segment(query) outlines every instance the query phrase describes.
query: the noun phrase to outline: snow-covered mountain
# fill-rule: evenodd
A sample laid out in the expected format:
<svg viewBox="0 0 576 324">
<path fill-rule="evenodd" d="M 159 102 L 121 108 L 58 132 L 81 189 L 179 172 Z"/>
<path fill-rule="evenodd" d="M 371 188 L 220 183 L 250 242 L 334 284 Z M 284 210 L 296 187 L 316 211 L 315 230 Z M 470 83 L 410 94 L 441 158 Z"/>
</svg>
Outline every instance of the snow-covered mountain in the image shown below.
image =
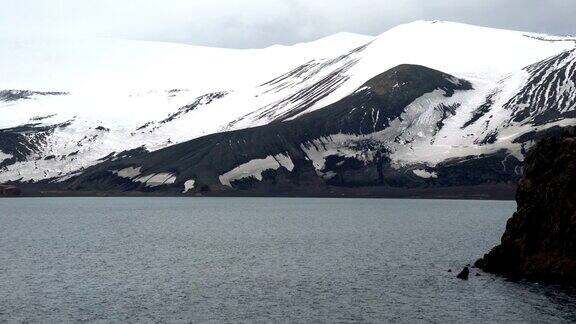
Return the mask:
<svg viewBox="0 0 576 324">
<path fill-rule="evenodd" d="M 339 34 L 310 43 L 253 50 L 215 49 L 172 44 L 106 40 L 43 44 L 6 42 L 0 49 L 0 68 L 4 71 L 0 83 L 0 143 L 0 182 L 28 182 L 48 184 L 74 190 L 196 192 L 200 190 L 227 191 L 231 188 L 292 190 L 298 186 L 375 187 L 459 186 L 515 181 L 525 152 L 535 138 L 576 124 L 576 39 L 494 29 L 439 21 L 421 21 L 396 27 L 377 37 L 348 34 Z"/>
</svg>

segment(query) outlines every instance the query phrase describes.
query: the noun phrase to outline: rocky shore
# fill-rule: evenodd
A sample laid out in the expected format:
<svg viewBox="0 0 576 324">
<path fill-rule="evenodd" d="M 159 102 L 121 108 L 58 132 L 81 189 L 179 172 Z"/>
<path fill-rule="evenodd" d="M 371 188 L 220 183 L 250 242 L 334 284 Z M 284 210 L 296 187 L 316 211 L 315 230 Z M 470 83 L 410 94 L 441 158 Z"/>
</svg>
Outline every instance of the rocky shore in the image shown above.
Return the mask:
<svg viewBox="0 0 576 324">
<path fill-rule="evenodd" d="M 9 197 L 18 196 L 21 194 L 21 190 L 17 187 L 12 185 L 0 185 L 0 197 Z"/>
<path fill-rule="evenodd" d="M 527 154 L 524 170 L 524 177 L 519 181 L 516 197 L 518 208 L 512 218 L 508 220 L 505 232 L 499 245 L 495 247 L 481 259 L 476 262 L 476 266 L 487 272 L 502 274 L 517 279 L 567 283 L 576 284 L 576 133 L 573 128 L 560 137 L 542 140 Z"/>
</svg>

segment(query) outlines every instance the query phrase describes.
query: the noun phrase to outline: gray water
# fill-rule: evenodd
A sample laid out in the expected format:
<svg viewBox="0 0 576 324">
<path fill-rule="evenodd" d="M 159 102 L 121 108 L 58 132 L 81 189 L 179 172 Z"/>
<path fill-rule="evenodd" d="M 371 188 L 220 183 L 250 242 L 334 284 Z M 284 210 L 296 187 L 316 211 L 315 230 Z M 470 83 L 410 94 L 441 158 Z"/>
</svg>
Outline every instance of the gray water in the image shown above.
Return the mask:
<svg viewBox="0 0 576 324">
<path fill-rule="evenodd" d="M 0 199 L 0 321 L 30 322 L 94 321 L 105 322 L 400 322 L 567 322 L 576 320 L 576 294 L 553 286 L 511 282 L 486 273 L 463 282 L 454 278 L 456 274 L 466 263 L 471 263 L 499 241 L 507 219 L 516 208 L 513 202 L 416 200 L 223 198 L 38 198 L 34 199 Z"/>
</svg>

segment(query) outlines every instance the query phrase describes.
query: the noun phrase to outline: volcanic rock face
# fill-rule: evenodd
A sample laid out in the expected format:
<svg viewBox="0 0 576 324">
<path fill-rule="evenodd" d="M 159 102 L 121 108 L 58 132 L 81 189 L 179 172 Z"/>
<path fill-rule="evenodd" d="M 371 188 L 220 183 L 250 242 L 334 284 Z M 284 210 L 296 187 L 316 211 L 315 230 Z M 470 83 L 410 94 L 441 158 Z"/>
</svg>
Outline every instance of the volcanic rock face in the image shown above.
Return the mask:
<svg viewBox="0 0 576 324">
<path fill-rule="evenodd" d="M 552 138 L 543 140 L 528 153 L 525 166 L 525 174 L 518 186 L 517 196 L 518 210 L 508 222 L 501 243 L 476 263 L 477 266 L 488 272 L 498 273 L 517 278 L 572 283 L 576 283 L 576 136 L 573 128 L 570 133 L 560 138 Z"/>
</svg>

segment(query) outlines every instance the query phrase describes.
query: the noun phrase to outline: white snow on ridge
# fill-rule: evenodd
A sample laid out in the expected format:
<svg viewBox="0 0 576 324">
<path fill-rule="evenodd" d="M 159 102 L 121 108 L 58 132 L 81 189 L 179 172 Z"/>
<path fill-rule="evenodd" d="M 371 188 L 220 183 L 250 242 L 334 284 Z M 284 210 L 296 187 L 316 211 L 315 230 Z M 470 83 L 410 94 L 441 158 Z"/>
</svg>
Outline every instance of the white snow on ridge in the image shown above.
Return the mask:
<svg viewBox="0 0 576 324">
<path fill-rule="evenodd" d="M 458 23 L 438 21 L 417 21 L 412 23 L 400 25 L 376 37 L 362 53 L 359 61 L 349 72 L 350 79 L 333 93 L 320 101 L 304 113 L 309 112 L 335 102 L 358 89 L 368 80 L 381 73 L 401 64 L 414 64 L 421 65 L 466 79 L 481 79 L 494 83 L 500 81 L 506 74 L 514 73 L 531 64 L 576 47 L 576 39 L 568 37 L 553 37 L 554 41 L 547 41 L 551 36 L 475 26 Z"/>
<path fill-rule="evenodd" d="M 283 81 L 291 86 L 276 92 L 259 95 L 259 103 L 253 106 L 263 108 L 253 110 L 253 113 L 243 117 L 241 122 L 234 123 L 232 129 L 244 128 L 268 123 L 297 107 L 301 102 L 293 100 L 291 96 L 296 92 L 304 90 L 329 77 L 344 66 L 349 65 L 343 75 L 347 79 L 333 91 L 323 97 L 306 110 L 295 115 L 291 119 L 324 107 L 337 101 L 348 95 L 361 90 L 364 83 L 377 75 L 401 64 L 414 64 L 421 65 L 451 74 L 458 78 L 471 79 L 480 79 L 495 86 L 504 76 L 520 72 L 524 67 L 565 51 L 576 47 L 576 38 L 556 37 L 553 42 L 547 40 L 549 36 L 474 26 L 459 23 L 420 21 L 399 26 L 380 35 L 367 44 L 366 48 L 346 59 L 327 66 L 316 72 L 314 63 L 308 72 Z M 331 60 L 327 58 L 313 62 L 322 66 Z M 274 111 L 269 111 L 269 105 L 276 106 Z M 323 84 L 319 89 L 326 91 L 327 87 Z M 336 59 L 340 55 L 334 55 L 331 59 Z"/>
<path fill-rule="evenodd" d="M 13 39 L 2 39 L 0 46 L 0 89 L 52 90 L 77 92 L 82 91 L 96 92 L 117 90 L 127 92 L 166 89 L 193 89 L 199 93 L 256 85 L 274 77 L 305 61 L 315 58 L 333 55 L 365 43 L 373 37 L 353 34 L 339 34 L 313 42 L 299 44 L 292 46 L 277 46 L 261 49 L 233 49 L 213 48 L 172 43 L 113 39 L 106 38 L 65 40 L 47 39 L 37 40 Z"/>
<path fill-rule="evenodd" d="M 263 159 L 255 159 L 240 165 L 233 169 L 219 176 L 220 183 L 225 186 L 232 187 L 231 183 L 236 180 L 253 177 L 260 181 L 263 180 L 262 173 L 267 170 L 276 170 L 283 167 L 289 171 L 293 171 L 294 165 L 289 155 L 279 154 L 274 156 L 268 156 Z"/>
</svg>

